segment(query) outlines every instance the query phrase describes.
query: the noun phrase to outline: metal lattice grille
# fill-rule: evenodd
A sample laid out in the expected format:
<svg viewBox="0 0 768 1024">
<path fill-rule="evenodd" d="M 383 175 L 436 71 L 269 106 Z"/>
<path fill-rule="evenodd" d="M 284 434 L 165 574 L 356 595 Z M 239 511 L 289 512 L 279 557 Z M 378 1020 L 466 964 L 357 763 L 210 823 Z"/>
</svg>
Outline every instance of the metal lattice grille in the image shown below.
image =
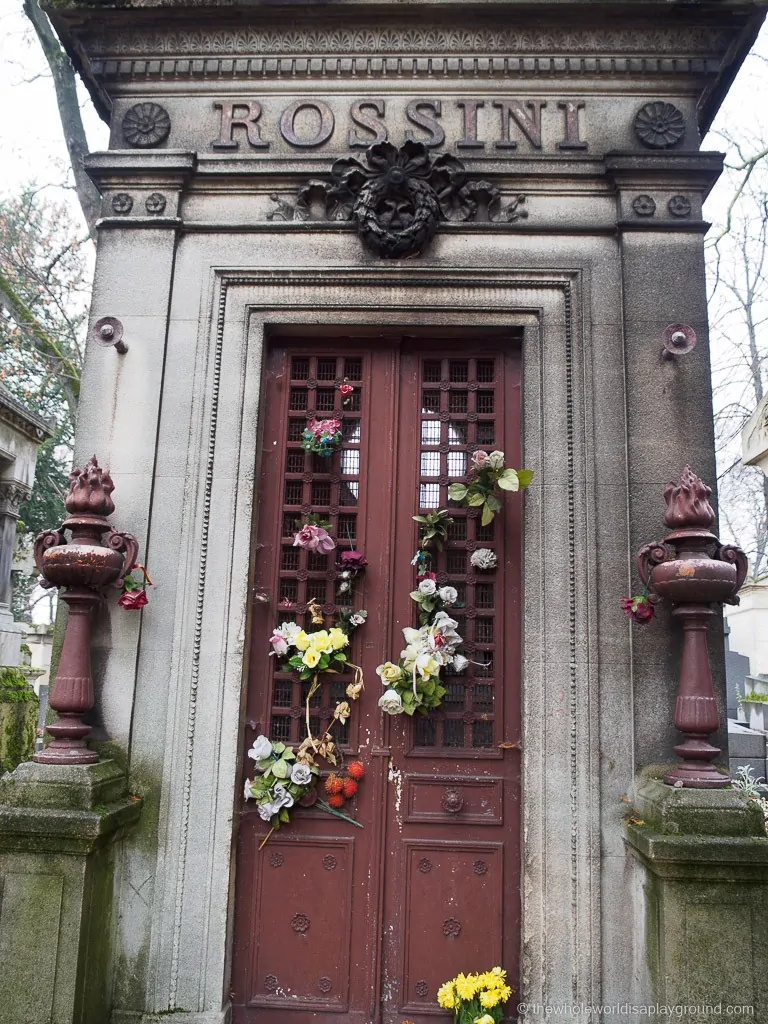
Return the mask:
<svg viewBox="0 0 768 1024">
<path fill-rule="evenodd" d="M 338 594 L 337 551 L 355 542 L 358 534 L 358 503 L 360 499 L 362 418 L 365 358 L 354 356 L 307 355 L 290 357 L 290 385 L 287 389 L 287 425 L 284 448 L 281 547 L 276 585 L 279 622 L 297 621 L 307 630 L 323 628 L 312 624 L 307 605 L 313 600 L 320 605 L 329 625 L 339 608 L 353 604 L 354 589 L 344 594 Z M 270 738 L 296 744 L 305 736 L 304 703 L 311 683 L 298 681 L 294 673 L 280 671 L 277 665 L 273 671 Z M 342 418 L 343 449 L 329 458 L 305 451 L 301 446 L 303 432 L 311 418 Z M 317 736 L 330 721 L 334 704 L 343 698 L 352 675 L 327 677 L 312 702 L 310 729 Z M 329 531 L 337 540 L 338 550 L 324 555 L 293 546 L 293 537 L 311 512 L 332 523 Z M 341 746 L 350 743 L 349 723 L 334 727 L 334 738 Z M 345 398 L 338 387 L 347 381 L 355 390 Z"/>
<path fill-rule="evenodd" d="M 493 448 L 502 443 L 501 388 L 496 359 L 423 359 L 421 364 L 421 406 L 419 468 L 419 503 L 421 513 L 448 507 L 454 520 L 445 550 L 435 555 L 438 586 L 452 586 L 458 591 L 458 602 L 450 611 L 464 640 L 463 651 L 471 664 L 462 674 L 446 675 L 447 692 L 440 709 L 426 717 L 414 716 L 414 739 L 416 747 L 437 748 L 493 748 L 499 741 L 496 736 L 497 706 L 496 624 L 500 597 L 493 573 L 478 573 L 469 562 L 474 549 L 489 548 L 496 553 L 499 565 L 503 565 L 503 541 L 498 519 L 483 527 L 477 510 L 457 507 L 448 500 L 447 490 L 450 483 L 465 479 L 472 451 Z"/>
</svg>

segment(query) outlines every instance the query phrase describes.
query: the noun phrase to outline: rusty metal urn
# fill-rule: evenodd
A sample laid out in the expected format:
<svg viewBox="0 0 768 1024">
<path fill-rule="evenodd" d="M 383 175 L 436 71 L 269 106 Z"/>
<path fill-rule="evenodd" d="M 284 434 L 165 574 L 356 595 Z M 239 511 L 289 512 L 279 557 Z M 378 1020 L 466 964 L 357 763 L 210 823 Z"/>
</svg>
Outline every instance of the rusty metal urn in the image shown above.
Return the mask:
<svg viewBox="0 0 768 1024">
<path fill-rule="evenodd" d="M 58 764 L 84 764 L 98 762 L 98 754 L 87 747 L 87 738 L 92 728 L 82 721 L 82 715 L 94 705 L 90 657 L 92 611 L 102 598 L 102 588 L 112 585 L 120 587 L 124 578 L 134 566 L 138 552 L 138 543 L 132 535 L 115 532 L 106 518 L 116 509 L 111 497 L 114 485 L 108 471 L 102 471 L 94 455 L 82 470 L 74 469 L 68 478 L 70 484 L 65 504 L 69 516 L 58 529 L 44 532 L 36 538 L 34 546 L 35 563 L 42 577 L 41 586 L 63 588 L 62 598 L 70 609 L 57 675 L 51 687 L 50 705 L 59 714 L 59 720 L 46 728 L 52 740 L 44 750 L 34 755 L 33 761 Z M 72 535 L 67 542 L 66 531 Z"/>
<path fill-rule="evenodd" d="M 745 581 L 748 565 L 745 553 L 733 545 L 723 545 L 711 531 L 716 516 L 709 502 L 711 489 L 686 465 L 677 483 L 669 483 L 664 492 L 667 508 L 664 521 L 671 531 L 662 542 L 645 545 L 638 553 L 637 563 L 642 582 L 648 583 L 659 597 L 672 605 L 672 616 L 681 621 L 684 632 L 682 658 L 673 724 L 684 734 L 684 741 L 674 748 L 682 763 L 664 776 L 665 783 L 695 788 L 722 788 L 730 785 L 730 778 L 716 769 L 712 763 L 721 750 L 709 743 L 708 736 L 719 726 L 719 714 L 713 688 L 707 642 L 707 623 L 716 613 L 717 604 L 739 604 L 738 591 Z"/>
</svg>

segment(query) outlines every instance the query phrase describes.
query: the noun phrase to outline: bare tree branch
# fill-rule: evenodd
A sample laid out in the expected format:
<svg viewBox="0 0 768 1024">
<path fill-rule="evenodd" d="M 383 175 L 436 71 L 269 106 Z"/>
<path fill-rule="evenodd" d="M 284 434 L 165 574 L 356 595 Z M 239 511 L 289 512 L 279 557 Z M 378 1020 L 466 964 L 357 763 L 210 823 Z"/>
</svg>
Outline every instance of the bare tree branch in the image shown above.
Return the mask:
<svg viewBox="0 0 768 1024">
<path fill-rule="evenodd" d="M 40 9 L 38 0 L 24 0 L 24 10 L 34 28 L 51 71 L 55 87 L 60 118 L 74 176 L 77 194 L 91 237 L 95 239 L 95 227 L 100 211 L 100 200 L 99 193 L 86 174 L 84 167 L 84 159 L 89 150 L 77 94 L 75 71 L 68 57 L 61 47 L 46 14 Z"/>
</svg>

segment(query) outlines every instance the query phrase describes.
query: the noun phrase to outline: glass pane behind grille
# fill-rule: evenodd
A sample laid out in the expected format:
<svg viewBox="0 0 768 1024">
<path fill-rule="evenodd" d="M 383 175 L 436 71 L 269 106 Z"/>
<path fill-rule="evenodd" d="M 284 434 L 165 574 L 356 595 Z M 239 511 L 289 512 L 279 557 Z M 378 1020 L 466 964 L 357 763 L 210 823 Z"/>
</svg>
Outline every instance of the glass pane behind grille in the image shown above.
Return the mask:
<svg viewBox="0 0 768 1024">
<path fill-rule="evenodd" d="M 335 553 L 327 554 L 313 553 L 292 544 L 294 534 L 300 529 L 310 511 L 331 522 L 329 531 L 340 547 L 352 544 L 358 535 L 358 503 L 364 467 L 361 448 L 363 403 L 366 397 L 365 358 L 322 355 L 290 356 L 291 385 L 284 400 L 288 415 L 282 468 L 283 482 L 282 539 L 276 584 L 276 613 L 279 621 L 295 621 L 308 630 L 320 628 L 312 624 L 306 605 L 313 600 L 323 608 L 326 629 L 332 624 L 337 609 L 353 599 L 351 595 L 339 595 Z M 297 745 L 305 735 L 304 702 L 308 688 L 293 674 L 281 671 L 277 658 L 269 658 L 272 680 L 270 737 Z M 328 458 L 306 454 L 300 445 L 310 416 L 342 416 L 343 451 Z M 310 719 L 315 736 L 328 725 L 333 708 L 352 679 L 352 675 L 321 677 L 321 687 L 312 699 Z M 341 746 L 350 742 L 350 722 L 342 729 L 336 726 L 332 735 Z M 338 386 L 345 380 L 354 382 L 354 391 L 345 405 Z"/>
<path fill-rule="evenodd" d="M 412 736 L 415 747 L 455 751 L 459 748 L 493 750 L 502 737 L 496 736 L 498 708 L 495 689 L 501 682 L 495 675 L 496 614 L 496 589 L 492 578 L 469 565 L 472 550 L 485 545 L 496 552 L 499 564 L 503 564 L 503 551 L 492 523 L 482 528 L 478 514 L 449 502 L 447 488 L 452 481 L 466 480 L 469 453 L 479 448 L 494 446 L 502 436 L 501 424 L 496 425 L 502 411 L 497 359 L 423 359 L 420 377 L 424 383 L 415 401 L 420 402 L 419 502 L 421 512 L 448 507 L 453 518 L 444 552 L 434 552 L 432 568 L 438 575 L 439 584 L 455 587 L 459 598 L 451 612 L 466 643 L 465 651 L 470 663 L 462 673 L 446 672 L 444 680 L 447 690 L 440 709 L 426 717 L 414 716 Z"/>
</svg>

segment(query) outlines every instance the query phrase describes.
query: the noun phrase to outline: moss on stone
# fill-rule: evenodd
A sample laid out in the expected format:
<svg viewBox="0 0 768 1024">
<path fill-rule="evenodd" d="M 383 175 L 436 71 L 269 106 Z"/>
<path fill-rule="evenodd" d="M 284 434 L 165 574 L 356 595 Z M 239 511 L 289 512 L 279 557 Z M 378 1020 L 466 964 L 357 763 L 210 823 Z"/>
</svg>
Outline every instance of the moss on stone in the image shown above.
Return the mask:
<svg viewBox="0 0 768 1024">
<path fill-rule="evenodd" d="M 31 758 L 34 753 L 39 704 L 38 699 L 22 672 L 15 668 L 1 668 L 0 673 L 0 773 L 13 771 L 19 764 Z"/>
</svg>

